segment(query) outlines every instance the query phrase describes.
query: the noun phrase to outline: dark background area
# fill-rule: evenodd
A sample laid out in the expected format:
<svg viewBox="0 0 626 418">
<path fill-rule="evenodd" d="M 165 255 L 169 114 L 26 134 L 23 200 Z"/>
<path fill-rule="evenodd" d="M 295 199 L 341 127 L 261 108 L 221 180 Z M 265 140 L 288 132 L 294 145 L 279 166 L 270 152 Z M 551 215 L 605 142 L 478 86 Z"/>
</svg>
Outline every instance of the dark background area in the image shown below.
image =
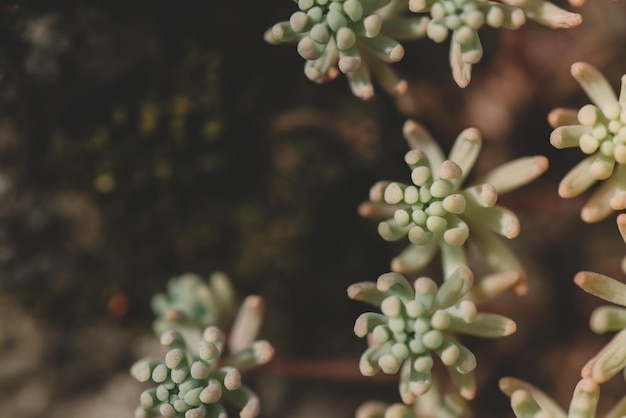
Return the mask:
<svg viewBox="0 0 626 418">
<path fill-rule="evenodd" d="M 507 315 L 519 323 L 516 335 L 497 341 L 466 340 L 477 355 L 479 392 L 471 404 L 476 418 L 512 416 L 506 397 L 497 390 L 497 379 L 506 375 L 525 379 L 547 391 L 566 408 L 581 367 L 609 338 L 592 334 L 587 325 L 590 311 L 601 303 L 571 283 L 577 270 L 594 270 L 623 280 L 619 263 L 626 250 L 612 218 L 594 225 L 584 225 L 577 215 L 585 197 L 565 201 L 556 194 L 558 181 L 582 156 L 578 150 L 554 150 L 550 145 L 546 114 L 556 106 L 578 107 L 588 100 L 569 73 L 571 63 L 584 60 L 597 66 L 617 88 L 626 67 L 626 10 L 623 2 L 596 0 L 578 10 L 586 20 L 578 29 L 552 30 L 530 22 L 519 31 L 480 30 L 486 56 L 474 69 L 471 86 L 461 91 L 451 79 L 447 59 L 449 45 L 423 40 L 407 44 L 405 58 L 396 68 L 411 82 L 407 96 L 392 99 L 379 90 L 377 98 L 365 103 L 352 96 L 343 77 L 321 86 L 307 81 L 294 45 L 270 46 L 263 41 L 263 31 L 295 11 L 294 2 L 215 2 L 192 0 L 62 1 L 0 1 L 0 401 L 2 418 L 131 416 L 143 386 L 128 377 L 129 364 L 158 348 L 149 328 L 153 318 L 148 301 L 172 277 L 191 271 L 207 276 L 218 269 L 228 273 L 241 296 L 254 293 L 266 298 L 266 321 L 261 337 L 271 340 L 278 352 L 275 361 L 245 378 L 261 396 L 264 418 L 349 417 L 361 402 L 371 399 L 399 402 L 395 377 L 360 377 L 356 361 L 366 345 L 351 332 L 355 318 L 368 307 L 348 299 L 345 290 L 353 282 L 376 279 L 405 244 L 385 242 L 377 236 L 375 223 L 359 218 L 355 210 L 375 181 L 385 179 L 407 181 L 409 172 L 402 160 L 407 148 L 400 129 L 407 117 L 423 123 L 447 150 L 460 130 L 474 125 L 483 133 L 484 148 L 476 168 L 478 174 L 518 156 L 542 154 L 550 158 L 550 170 L 534 183 L 500 198 L 500 203 L 516 211 L 522 222 L 522 235 L 509 243 L 523 261 L 530 278 L 531 292 L 524 299 L 508 294 L 482 308 Z M 608 383 L 600 404 L 610 404 L 624 393 L 623 382 Z"/>
</svg>

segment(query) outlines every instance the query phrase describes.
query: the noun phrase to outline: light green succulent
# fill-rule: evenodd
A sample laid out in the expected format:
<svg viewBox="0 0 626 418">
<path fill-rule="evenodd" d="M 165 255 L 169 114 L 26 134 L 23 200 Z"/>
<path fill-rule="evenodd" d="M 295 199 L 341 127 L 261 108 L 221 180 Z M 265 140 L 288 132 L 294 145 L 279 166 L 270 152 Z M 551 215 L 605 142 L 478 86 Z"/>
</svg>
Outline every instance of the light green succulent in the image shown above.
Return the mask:
<svg viewBox="0 0 626 418">
<path fill-rule="evenodd" d="M 404 276 L 392 272 L 381 275 L 376 282 L 362 282 L 351 285 L 347 292 L 351 299 L 365 302 L 380 308 L 381 313 L 369 312 L 361 314 L 355 322 L 354 331 L 358 337 L 368 337 L 369 347 L 361 356 L 359 367 L 363 375 L 370 376 L 382 371 L 388 374 L 400 373 L 399 389 L 402 400 L 405 404 L 413 404 L 419 396 L 428 392 L 432 385 L 432 369 L 435 362 L 431 353 L 435 353 L 447 368 L 462 397 L 472 399 L 475 393 L 475 381 L 472 373 L 476 366 L 476 358 L 472 352 L 457 340 L 457 336 L 462 334 L 490 338 L 502 337 L 512 334 L 516 328 L 515 323 L 510 319 L 500 315 L 487 313 L 478 313 L 475 303 L 463 298 L 473 286 L 473 274 L 469 268 L 461 266 L 439 286 L 431 278 L 419 277 L 412 285 Z"/>
<path fill-rule="evenodd" d="M 511 377 L 505 377 L 500 380 L 500 389 L 511 398 L 511 406 L 518 418 L 596 418 L 601 385 L 621 372 L 626 377 L 626 284 L 599 273 L 580 271 L 574 278 L 574 282 L 585 291 L 622 307 L 608 305 L 597 308 L 591 313 L 590 328 L 598 334 L 613 331 L 618 331 L 612 339 L 592 358 L 581 369 L 581 378 L 576 387 L 567 413 L 559 407 L 557 403 L 539 389 L 528 383 Z M 621 418 L 626 416 L 626 395 L 603 416 L 607 418 Z M 617 219 L 618 228 L 626 244 L 626 214 L 620 214 Z M 626 263 L 622 267 L 626 271 Z"/>
<path fill-rule="evenodd" d="M 574 278 L 576 284 L 587 292 L 606 300 L 610 301 L 621 306 L 606 305 L 595 309 L 592 314 L 590 320 L 590 326 L 593 331 L 599 334 L 611 331 L 620 331 L 626 329 L 626 284 L 618 281 L 610 277 L 598 273 L 586 271 L 581 271 Z"/>
<path fill-rule="evenodd" d="M 604 383 L 620 372 L 626 370 L 626 284 L 599 273 L 584 271 L 580 271 L 574 278 L 574 282 L 585 291 L 600 298 L 620 306 L 608 305 L 600 306 L 593 311 L 590 320 L 590 327 L 594 332 L 601 334 L 612 331 L 618 331 L 597 355 L 587 362 L 582 371 L 582 376 L 590 378 L 599 383 Z M 626 244 L 626 214 L 620 214 L 617 218 L 618 230 Z M 622 261 L 622 268 L 626 270 L 626 264 Z"/>
<path fill-rule="evenodd" d="M 485 25 L 495 28 L 517 29 L 525 23 L 527 17 L 540 23 L 555 28 L 562 28 L 578 26 L 583 20 L 579 14 L 568 12 L 547 1 L 541 0 L 505 0 L 501 1 L 481 0 L 409 0 L 409 6 L 411 11 L 418 13 L 429 12 L 431 17 L 427 27 L 427 36 L 436 42 L 442 42 L 447 39 L 448 33 L 452 32 L 449 57 L 452 70 L 453 78 L 460 87 L 465 87 L 470 83 L 472 65 L 478 63 L 482 57 L 483 51 L 477 31 Z"/>
<path fill-rule="evenodd" d="M 479 62 L 483 54 L 483 49 L 477 31 L 486 24 L 496 28 L 517 29 L 525 23 L 526 19 L 523 10 L 513 6 L 488 0 L 423 0 L 421 1 L 411 1 L 411 10 L 415 12 L 430 12 L 431 19 L 428 24 L 427 31 L 427 36 L 436 42 L 442 42 L 448 38 L 448 34 L 452 31 L 452 37 L 450 43 L 450 63 L 454 80 L 461 87 L 466 87 L 470 82 L 472 65 Z"/>
<path fill-rule="evenodd" d="M 158 317 L 154 324 L 155 332 L 160 335 L 160 343 L 168 349 L 163 359 L 145 358 L 135 363 L 131 368 L 131 375 L 140 382 L 152 382 L 155 386 L 143 392 L 140 398 L 140 405 L 135 412 L 135 418 L 153 417 L 180 418 L 226 418 L 226 412 L 220 401 L 225 400 L 240 408 L 240 418 L 253 418 L 259 415 L 260 407 L 258 397 L 241 382 L 241 371 L 270 361 L 274 353 L 273 345 L 263 340 L 256 340 L 263 314 L 263 300 L 257 295 L 248 296 L 242 303 L 229 330 L 228 339 L 217 324 L 232 319 L 231 308 L 235 306 L 233 289 L 227 276 L 222 273 L 214 273 L 207 283 L 199 275 L 189 274 L 171 279 L 168 283 L 168 292 L 153 297 L 153 307 Z"/>
<path fill-rule="evenodd" d="M 237 304 L 235 292 L 227 275 L 221 272 L 215 272 L 206 280 L 194 273 L 187 273 L 169 280 L 167 284 L 167 291 L 153 296 L 151 302 L 152 309 L 156 316 L 153 326 L 154 332 L 158 335 L 170 329 L 176 329 L 184 334 L 184 330 L 189 328 L 193 333 L 210 326 L 226 327 L 232 319 L 237 308 Z"/>
<path fill-rule="evenodd" d="M 567 413 L 555 401 L 539 389 L 529 383 L 510 377 L 505 377 L 500 380 L 500 389 L 510 397 L 512 408 L 517 418 L 596 418 L 598 401 L 600 394 L 600 386 L 590 378 L 582 378 L 576 386 Z M 608 418 L 622 418 L 626 413 L 626 397 L 624 397 L 603 417 Z"/>
<path fill-rule="evenodd" d="M 405 48 L 398 41 L 421 38 L 425 35 L 427 18 L 422 16 L 401 16 L 408 8 L 408 0 L 294 0 L 300 10 L 292 14 L 289 20 L 276 24 L 265 32 L 265 40 L 272 44 L 297 42 L 297 51 L 306 61 L 304 72 L 309 79 L 319 83 L 334 79 L 341 72 L 346 74 L 353 93 L 360 98 L 367 99 L 374 95 L 372 76 L 391 94 L 402 94 L 407 88 L 406 82 L 398 77 L 388 64 L 402 60 Z"/>
<path fill-rule="evenodd" d="M 384 240 L 395 241 L 408 237 L 411 245 L 390 263 L 393 271 L 409 274 L 419 271 L 431 261 L 438 249 L 441 249 L 445 277 L 458 267 L 467 263 L 464 245 L 469 237 L 473 240 L 496 272 L 517 272 L 523 276 L 521 267 L 515 256 L 502 245 L 496 234 L 510 239 L 516 237 L 520 231 L 519 220 L 513 212 L 496 204 L 499 193 L 506 193 L 532 181 L 546 170 L 548 165 L 547 159 L 542 156 L 519 158 L 494 169 L 468 187 L 463 184 L 478 157 L 482 143 L 480 133 L 474 128 L 464 130 L 457 138 L 447 159 L 434 139 L 416 122 L 408 120 L 404 128 L 404 135 L 411 149 L 405 156 L 405 161 L 411 171 L 411 183 L 384 181 L 376 183 L 370 190 L 370 200 L 360 205 L 359 212 L 364 217 L 382 220 L 378 226 L 378 232 Z M 525 292 L 526 283 L 523 279 L 516 285 L 520 294 Z"/>
<path fill-rule="evenodd" d="M 578 61 L 571 66 L 571 72 L 592 102 L 579 109 L 557 108 L 549 114 L 548 120 L 554 129 L 550 137 L 551 144 L 557 148 L 579 147 L 587 156 L 566 174 L 560 183 L 558 193 L 562 198 L 570 198 L 578 196 L 583 193 L 598 181 L 603 181 L 602 185 L 594 191 L 581 210 L 581 218 L 586 222 L 597 222 L 609 216 L 613 211 L 626 209 L 626 75 L 622 77 L 621 91 L 618 97 L 605 77 L 593 65 Z"/>
<path fill-rule="evenodd" d="M 384 402 L 376 401 L 368 401 L 359 406 L 355 414 L 355 418 L 462 418 L 468 410 L 467 401 L 456 393 L 452 393 L 442 394 L 437 386 L 433 385 L 429 391 L 421 396 L 411 405 L 407 405 L 400 403 L 389 404 Z"/>
</svg>

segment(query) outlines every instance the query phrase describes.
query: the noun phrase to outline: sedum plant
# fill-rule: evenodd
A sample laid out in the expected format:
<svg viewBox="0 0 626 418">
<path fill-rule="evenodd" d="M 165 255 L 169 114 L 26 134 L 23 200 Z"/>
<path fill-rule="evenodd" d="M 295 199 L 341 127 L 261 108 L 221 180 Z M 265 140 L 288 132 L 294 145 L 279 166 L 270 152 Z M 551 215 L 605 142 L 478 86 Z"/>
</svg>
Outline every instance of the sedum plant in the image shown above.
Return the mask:
<svg viewBox="0 0 626 418">
<path fill-rule="evenodd" d="M 524 381 L 510 377 L 501 378 L 499 384 L 502 391 L 509 396 L 512 409 L 517 418 L 596 418 L 598 405 L 600 397 L 600 385 L 624 369 L 626 356 L 624 348 L 626 344 L 625 334 L 626 330 L 622 330 L 593 358 L 584 366 L 581 372 L 582 377 L 576 386 L 567 412 L 545 393 L 536 387 Z M 603 417 L 608 418 L 621 418 L 626 416 L 626 395 L 613 405 Z"/>
<path fill-rule="evenodd" d="M 168 418 L 227 418 L 226 408 L 221 404 L 224 399 L 239 409 L 240 418 L 253 418 L 259 415 L 260 409 L 259 399 L 252 390 L 241 383 L 241 371 L 269 362 L 275 351 L 269 342 L 256 339 L 263 313 L 263 300 L 258 296 L 248 296 L 242 303 L 235 315 L 235 302 L 234 291 L 227 276 L 222 273 L 214 273 L 207 282 L 196 274 L 187 274 L 171 279 L 168 283 L 166 293 L 157 294 L 152 301 L 154 311 L 157 317 L 154 323 L 154 331 L 160 335 L 160 342 L 167 350 L 163 358 L 145 358 L 135 363 L 131 369 L 132 376 L 140 382 L 151 382 L 154 386 L 144 391 L 140 397 L 140 405 L 135 412 L 135 418 L 162 416 Z M 221 328 L 235 316 L 227 337 Z"/>
<path fill-rule="evenodd" d="M 592 313 L 590 320 L 590 328 L 595 332 L 600 334 L 612 331 L 617 331 L 614 337 L 600 352 L 585 365 L 582 371 L 582 376 L 590 378 L 599 383 L 603 383 L 610 379 L 616 374 L 624 370 L 626 366 L 626 284 L 604 275 L 587 271 L 581 271 L 574 278 L 575 283 L 584 290 L 589 293 L 619 306 L 607 305 L 595 309 Z M 626 214 L 620 214 L 617 218 L 618 229 L 626 244 Z M 626 263 L 622 262 L 622 268 L 626 274 Z"/>
<path fill-rule="evenodd" d="M 304 73 L 310 80 L 321 83 L 334 79 L 342 72 L 346 75 L 352 91 L 358 98 L 369 99 L 374 96 L 372 75 L 389 94 L 396 95 L 404 93 L 407 88 L 407 83 L 395 73 L 390 65 L 404 58 L 404 49 L 400 42 L 428 37 L 436 42 L 443 42 L 452 31 L 449 58 L 453 78 L 460 87 L 466 87 L 471 79 L 472 65 L 480 61 L 483 51 L 477 30 L 486 25 L 496 28 L 517 29 L 525 23 L 527 18 L 553 28 L 568 28 L 577 26 L 583 21 L 579 14 L 569 12 L 546 0 L 511 0 L 501 1 L 479 0 L 294 0 L 299 10 L 293 13 L 288 21 L 279 22 L 265 32 L 264 38 L 269 44 L 297 43 L 297 52 L 306 61 Z"/>
<path fill-rule="evenodd" d="M 447 158 L 435 140 L 416 122 L 409 120 L 404 125 L 404 135 L 411 150 L 405 156 L 405 162 L 411 171 L 411 183 L 384 181 L 377 182 L 370 190 L 370 199 L 359 206 L 359 212 L 363 217 L 382 220 L 378 225 L 378 231 L 382 238 L 388 241 L 397 241 L 407 237 L 410 245 L 391 262 L 391 269 L 399 273 L 410 274 L 419 271 L 431 261 L 437 251 L 441 251 L 444 276 L 448 276 L 460 266 L 468 264 L 464 246 L 469 237 L 474 241 L 492 268 L 501 275 L 509 275 L 515 271 L 521 280 L 516 285 L 517 293 L 526 293 L 526 282 L 520 264 L 514 254 L 502 245 L 497 235 L 512 239 L 520 233 L 520 222 L 512 211 L 496 204 L 499 194 L 508 192 L 532 181 L 544 172 L 548 166 L 547 158 L 540 156 L 525 157 L 511 161 L 496 168 L 469 185 L 463 185 L 480 153 L 482 142 L 479 131 L 473 128 L 466 129 L 457 137 Z"/>
<path fill-rule="evenodd" d="M 151 307 L 156 316 L 153 325 L 154 332 L 159 335 L 168 330 L 175 329 L 184 336 L 190 334 L 190 339 L 197 338 L 197 331 L 210 326 L 227 327 L 232 320 L 236 307 L 236 295 L 229 278 L 223 272 L 214 272 L 206 282 L 201 276 L 194 273 L 187 273 L 169 280 L 166 285 L 166 292 L 158 293 L 151 298 Z"/>
<path fill-rule="evenodd" d="M 408 6 L 406 0 L 297 0 L 299 10 L 293 13 L 288 21 L 280 22 L 265 32 L 265 40 L 272 44 L 297 42 L 298 54 L 306 60 L 304 73 L 310 80 L 320 83 L 336 78 L 340 72 L 346 74 L 353 93 L 364 100 L 374 96 L 372 74 L 390 94 L 401 94 L 407 89 L 406 82 L 400 79 L 388 64 L 400 61 L 404 55 L 404 49 L 399 41 L 424 37 L 427 21 L 426 17 L 410 16 L 401 16 Z"/>
<path fill-rule="evenodd" d="M 580 271 L 574 278 L 574 282 L 585 291 L 620 306 L 601 306 L 593 311 L 590 320 L 590 328 L 597 333 L 617 331 L 614 337 L 592 358 L 581 369 L 581 378 L 576 387 L 567 413 L 563 410 L 547 395 L 529 383 L 510 377 L 500 379 L 500 389 L 510 397 L 512 409 L 518 418 L 596 418 L 600 392 L 600 384 L 605 383 L 621 372 L 626 379 L 626 284 L 604 275 L 587 271 Z M 626 396 L 624 396 L 603 417 L 608 418 L 621 418 L 626 416 Z M 617 218 L 617 225 L 622 237 L 626 243 L 626 214 L 620 214 Z M 622 268 L 626 274 L 626 265 L 623 261 Z"/>
<path fill-rule="evenodd" d="M 588 96 L 592 103 L 585 105 L 579 109 L 558 108 L 549 113 L 548 120 L 554 129 L 550 137 L 551 144 L 558 149 L 577 147 L 587 156 L 567 173 L 560 183 L 558 193 L 562 198 L 571 198 L 581 195 L 597 182 L 603 182 L 591 195 L 581 210 L 581 218 L 588 223 L 596 222 L 606 218 L 615 210 L 626 210 L 626 75 L 622 77 L 622 84 L 619 96 L 616 95 L 607 79 L 592 65 L 584 62 L 576 62 L 571 67 L 571 73 Z"/>
<path fill-rule="evenodd" d="M 526 17 L 522 9 L 507 4 L 485 0 L 437 0 L 433 1 L 423 0 L 410 0 L 411 11 L 418 12 L 429 12 L 431 17 L 427 29 L 427 36 L 438 43 L 446 40 L 451 31 L 449 59 L 453 77 L 456 83 L 461 87 L 466 87 L 470 82 L 472 65 L 479 62 L 483 54 L 483 49 L 478 34 L 478 30 L 485 25 L 496 28 L 517 29 L 526 22 Z"/>
<path fill-rule="evenodd" d="M 355 322 L 354 330 L 357 337 L 368 337 L 369 347 L 361 356 L 359 367 L 362 375 L 371 376 L 381 371 L 388 374 L 399 374 L 399 390 L 402 401 L 408 405 L 414 404 L 417 398 L 430 390 L 433 382 L 432 369 L 434 364 L 433 352 L 446 367 L 461 396 L 466 399 L 473 399 L 476 390 L 473 372 L 477 364 L 475 355 L 458 340 L 459 334 L 490 338 L 504 337 L 515 332 L 516 326 L 511 319 L 495 314 L 479 313 L 474 302 L 463 298 L 473 286 L 473 273 L 465 266 L 461 266 L 439 286 L 430 278 L 420 277 L 412 284 L 402 275 L 392 272 L 381 275 L 376 282 L 362 282 L 351 285 L 348 289 L 348 294 L 351 299 L 365 302 L 380 308 L 381 313 L 369 312 L 361 314 Z M 448 398 L 449 403 L 456 398 Z"/>
<path fill-rule="evenodd" d="M 355 418 L 462 418 L 468 409 L 467 402 L 457 393 L 452 393 L 442 394 L 437 386 L 433 385 L 429 391 L 422 395 L 411 405 L 400 403 L 389 404 L 384 402 L 376 401 L 368 401 L 359 406 L 355 414 Z"/>
<path fill-rule="evenodd" d="M 436 42 L 444 42 L 451 31 L 449 60 L 455 82 L 461 87 L 466 87 L 471 80 L 472 65 L 479 62 L 483 54 L 483 49 L 478 34 L 479 29 L 486 25 L 494 28 L 517 29 L 526 23 L 527 17 L 541 24 L 554 28 L 569 28 L 577 26 L 583 21 L 579 14 L 568 12 L 552 3 L 542 0 L 504 0 L 500 1 L 484 0 L 409 0 L 410 10 L 417 13 L 428 12 L 431 18 L 427 27 L 427 36 Z"/>
<path fill-rule="evenodd" d="M 539 389 L 524 381 L 509 377 L 500 379 L 500 389 L 510 397 L 512 410 L 517 418 L 595 418 L 600 392 L 599 384 L 588 378 L 583 378 L 577 383 L 567 412 L 563 409 L 551 398 Z M 620 402 L 604 417 L 609 418 L 621 418 L 626 411 L 626 402 Z"/>
</svg>

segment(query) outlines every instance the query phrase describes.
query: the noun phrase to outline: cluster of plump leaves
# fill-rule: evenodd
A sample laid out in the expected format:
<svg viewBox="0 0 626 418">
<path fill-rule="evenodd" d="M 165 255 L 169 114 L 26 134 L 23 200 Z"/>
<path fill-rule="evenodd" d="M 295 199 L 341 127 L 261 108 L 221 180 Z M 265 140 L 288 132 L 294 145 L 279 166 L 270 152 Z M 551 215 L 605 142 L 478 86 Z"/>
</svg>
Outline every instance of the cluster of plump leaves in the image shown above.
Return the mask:
<svg viewBox="0 0 626 418">
<path fill-rule="evenodd" d="M 150 381 L 157 385 L 143 392 L 140 397 L 140 406 L 135 412 L 135 417 L 152 417 L 156 416 L 193 418 L 216 417 L 224 417 L 226 412 L 220 402 L 223 398 L 240 408 L 240 417 L 256 417 L 259 413 L 259 400 L 251 390 L 242 385 L 240 371 L 242 367 L 265 363 L 271 357 L 272 349 L 266 341 L 258 341 L 243 352 L 239 352 L 234 356 L 222 358 L 225 340 L 223 333 L 217 327 L 207 327 L 194 352 L 189 349 L 180 333 L 172 330 L 162 333 L 161 344 L 169 349 L 163 359 L 145 359 L 135 364 L 131 370 L 132 375 L 141 382 Z"/>
<path fill-rule="evenodd" d="M 497 204 L 499 194 L 507 193 L 532 181 L 544 172 L 548 166 L 547 159 L 542 156 L 523 157 L 506 163 L 495 168 L 468 185 L 464 184 L 478 158 L 483 143 L 479 131 L 473 128 L 466 129 L 458 135 L 447 157 L 433 138 L 415 121 L 410 120 L 405 123 L 404 135 L 410 148 L 404 159 L 410 171 L 411 183 L 379 181 L 370 189 L 370 199 L 359 206 L 359 213 L 365 217 L 380 220 L 378 231 L 382 238 L 389 241 L 397 241 L 408 237 L 409 246 L 391 262 L 391 270 L 408 275 L 417 273 L 432 261 L 437 251 L 441 252 L 444 277 L 449 275 L 460 266 L 468 264 L 465 248 L 467 240 L 473 241 L 496 273 L 502 276 L 517 275 L 516 292 L 523 294 L 526 290 L 525 275 L 516 256 L 503 245 L 498 236 L 513 239 L 520 233 L 520 224 L 516 215 L 510 210 Z"/>
<path fill-rule="evenodd" d="M 586 418 L 596 418 L 600 394 L 600 385 L 621 373 L 626 379 L 626 284 L 604 275 L 595 272 L 581 271 L 574 278 L 574 282 L 587 292 L 615 304 L 597 307 L 592 313 L 590 320 L 590 329 L 599 334 L 616 331 L 612 339 L 581 368 L 581 379 L 576 386 L 567 413 L 558 404 L 542 391 L 529 383 L 510 377 L 505 377 L 500 380 L 500 389 L 510 397 L 511 407 L 518 418 L 540 418 L 544 417 L 563 418 L 581 417 Z M 608 418 L 616 418 L 626 416 L 626 396 L 623 396 L 604 416 Z M 620 214 L 617 218 L 617 226 L 626 244 L 626 214 Z M 622 269 L 626 274 L 626 256 L 622 263 Z"/>
<path fill-rule="evenodd" d="M 254 418 L 260 414 L 259 399 L 252 390 L 241 383 L 241 371 L 270 361 L 275 351 L 269 342 L 256 339 L 263 313 L 263 300 L 258 296 L 248 296 L 236 312 L 235 294 L 227 276 L 222 273 L 214 273 L 207 282 L 196 274 L 186 274 L 168 281 L 167 292 L 155 295 L 152 300 L 153 309 L 157 317 L 154 323 L 154 329 L 166 351 L 164 358 L 145 358 L 135 363 L 131 369 L 131 375 L 141 382 L 150 382 L 156 385 L 144 391 L 140 397 L 140 405 L 135 412 L 135 418 L 163 416 L 169 418 L 226 418 L 226 410 L 221 401 L 226 400 L 239 409 L 240 418 Z M 232 320 L 227 340 L 222 330 Z"/>
<path fill-rule="evenodd" d="M 397 273 L 387 273 L 380 276 L 376 282 L 362 282 L 353 284 L 348 290 L 349 297 L 376 306 L 382 313 L 370 312 L 363 313 L 356 321 L 354 329 L 357 336 L 362 337 L 369 336 L 369 348 L 361 355 L 360 366 L 361 373 L 370 377 L 380 371 L 389 374 L 400 373 L 400 394 L 404 404 L 412 404 L 431 389 L 433 378 L 431 373 L 434 363 L 432 353 L 436 355 L 447 368 L 461 395 L 467 399 L 473 398 L 475 393 L 475 381 L 472 373 L 476 366 L 476 358 L 472 352 L 457 340 L 457 335 L 468 335 L 490 338 L 502 337 L 512 334 L 516 329 L 514 321 L 496 314 L 479 313 L 473 301 L 464 298 L 473 286 L 474 280 L 471 270 L 462 265 L 439 286 L 430 278 L 420 277 L 412 284 L 403 276 Z"/>
<path fill-rule="evenodd" d="M 554 109 L 548 116 L 548 120 L 554 129 L 549 139 L 553 146 L 560 149 L 564 148 L 577 147 L 587 156 L 568 172 L 560 183 L 558 193 L 562 198 L 571 198 L 581 195 L 597 182 L 603 182 L 591 195 L 581 210 L 581 218 L 588 223 L 599 221 L 609 216 L 613 211 L 626 209 L 626 75 L 622 77 L 621 90 L 618 97 L 607 79 L 593 65 L 583 62 L 577 62 L 570 67 L 573 76 L 587 94 L 592 103 L 586 104 L 579 109 L 561 108 Z"/>
</svg>

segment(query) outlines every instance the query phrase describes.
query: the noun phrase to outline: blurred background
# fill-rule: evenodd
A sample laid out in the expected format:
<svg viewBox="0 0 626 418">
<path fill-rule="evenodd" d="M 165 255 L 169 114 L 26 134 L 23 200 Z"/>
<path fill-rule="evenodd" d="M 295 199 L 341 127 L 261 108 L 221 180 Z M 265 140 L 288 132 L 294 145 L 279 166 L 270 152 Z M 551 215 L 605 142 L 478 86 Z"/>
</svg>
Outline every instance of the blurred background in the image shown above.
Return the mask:
<svg viewBox="0 0 626 418">
<path fill-rule="evenodd" d="M 619 265 L 626 249 L 612 217 L 595 225 L 584 225 L 578 214 L 586 196 L 565 201 L 556 194 L 559 179 L 582 157 L 577 149 L 557 151 L 550 146 L 546 114 L 555 107 L 579 107 L 589 101 L 568 71 L 574 61 L 586 61 L 598 67 L 619 91 L 619 80 L 626 71 L 626 5 L 620 1 L 594 0 L 577 10 L 585 19 L 579 28 L 555 31 L 530 22 L 517 32 L 484 28 L 480 33 L 485 53 L 466 89 L 459 89 L 450 76 L 447 41 L 438 45 L 427 39 L 406 44 L 405 59 L 396 67 L 411 83 L 407 95 L 393 99 L 380 90 L 376 98 L 366 103 L 352 96 L 344 77 L 319 86 L 306 79 L 295 45 L 271 46 L 263 42 L 263 31 L 295 12 L 294 2 L 210 2 L 205 0 L 47 1 L 0 1 L 0 418 L 130 417 L 144 388 L 127 374 L 133 361 L 160 350 L 151 328 L 150 296 L 162 290 L 168 278 L 190 271 L 206 276 L 217 269 L 228 273 L 240 295 L 261 294 L 266 300 L 266 317 L 261 336 L 275 344 L 276 360 L 244 378 L 261 396 L 264 418 L 351 417 L 359 404 L 370 399 L 399 402 L 395 376 L 361 377 L 357 361 L 366 344 L 352 332 L 354 319 L 369 307 L 347 299 L 346 288 L 354 282 L 376 279 L 406 243 L 386 243 L 377 235 L 375 222 L 360 219 L 355 211 L 373 183 L 381 179 L 407 181 L 409 172 L 402 159 L 407 149 L 400 130 L 407 117 L 420 121 L 447 151 L 461 129 L 478 127 L 485 142 L 475 175 L 518 156 L 541 154 L 550 158 L 550 170 L 537 181 L 500 198 L 500 203 L 514 210 L 522 221 L 522 234 L 509 244 L 523 261 L 530 279 L 531 292 L 523 298 L 508 293 L 482 309 L 507 315 L 518 322 L 517 334 L 497 341 L 463 340 L 477 354 L 479 393 L 471 403 L 474 418 L 512 417 L 506 396 L 500 393 L 496 383 L 501 376 L 516 376 L 543 388 L 566 408 L 583 364 L 611 337 L 594 335 L 587 327 L 590 312 L 602 302 L 575 287 L 571 278 L 580 270 L 596 271 L 623 280 Z M 603 385 L 601 409 L 625 394 L 623 380 Z M 424 273 L 437 277 L 436 268 Z"/>
</svg>

